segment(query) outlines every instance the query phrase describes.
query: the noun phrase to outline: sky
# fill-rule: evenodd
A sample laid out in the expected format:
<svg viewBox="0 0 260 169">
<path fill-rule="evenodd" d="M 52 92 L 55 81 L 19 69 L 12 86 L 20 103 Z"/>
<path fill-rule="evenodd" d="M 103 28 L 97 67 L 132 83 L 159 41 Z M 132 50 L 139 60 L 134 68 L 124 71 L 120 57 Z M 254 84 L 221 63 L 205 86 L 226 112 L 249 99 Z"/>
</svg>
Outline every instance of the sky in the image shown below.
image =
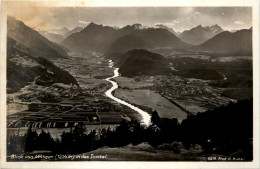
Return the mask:
<svg viewBox="0 0 260 169">
<path fill-rule="evenodd" d="M 153 27 L 157 24 L 163 24 L 174 29 L 177 33 L 199 25 L 208 26 L 216 24 L 220 25 L 223 29 L 228 30 L 247 29 L 252 26 L 252 8 L 248 7 L 31 7 L 25 8 L 22 10 L 16 10 L 10 7 L 8 10 L 8 14 L 17 18 L 18 19 L 23 21 L 27 25 L 36 29 L 48 30 L 48 29 L 68 27 L 70 29 L 79 26 L 86 26 L 91 22 L 108 26 L 125 27 L 123 26 L 139 23 L 145 26 Z"/>
</svg>

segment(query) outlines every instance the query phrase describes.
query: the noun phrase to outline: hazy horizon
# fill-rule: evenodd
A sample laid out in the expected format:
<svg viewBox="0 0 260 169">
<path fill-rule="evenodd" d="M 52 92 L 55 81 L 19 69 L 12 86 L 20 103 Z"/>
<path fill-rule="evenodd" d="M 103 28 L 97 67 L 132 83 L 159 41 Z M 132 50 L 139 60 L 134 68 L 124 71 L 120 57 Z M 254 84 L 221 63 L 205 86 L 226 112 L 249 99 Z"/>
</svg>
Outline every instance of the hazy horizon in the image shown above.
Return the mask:
<svg viewBox="0 0 260 169">
<path fill-rule="evenodd" d="M 22 21 L 29 26 L 38 29 L 46 30 L 51 29 L 67 27 L 72 29 L 78 26 L 86 26 L 91 22 L 92 22 L 106 26 L 114 26 L 122 28 L 123 26 L 139 23 L 145 26 L 153 27 L 157 24 L 162 24 L 171 28 L 177 32 L 181 32 L 185 30 L 190 29 L 199 25 L 205 26 L 209 26 L 217 24 L 226 30 L 247 29 L 252 26 L 252 8 L 248 7 L 74 7 L 41 7 L 29 8 L 26 10 L 15 10 L 16 6 L 8 8 L 8 15 L 13 16 Z"/>
</svg>

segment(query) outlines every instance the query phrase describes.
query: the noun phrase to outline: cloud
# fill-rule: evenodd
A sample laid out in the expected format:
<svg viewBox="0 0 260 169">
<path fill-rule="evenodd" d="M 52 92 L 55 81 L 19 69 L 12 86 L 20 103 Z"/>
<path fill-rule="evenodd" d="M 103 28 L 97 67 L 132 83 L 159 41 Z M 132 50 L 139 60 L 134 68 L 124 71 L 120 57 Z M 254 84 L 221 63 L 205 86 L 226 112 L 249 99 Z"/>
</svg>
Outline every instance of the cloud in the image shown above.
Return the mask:
<svg viewBox="0 0 260 169">
<path fill-rule="evenodd" d="M 163 25 L 168 27 L 172 27 L 176 25 L 174 23 L 170 23 L 168 22 L 166 23 L 156 23 L 155 26 L 159 25 Z"/>
<path fill-rule="evenodd" d="M 90 22 L 79 20 L 78 22 L 82 24 L 86 25 L 90 24 Z"/>
<path fill-rule="evenodd" d="M 173 27 L 180 23 L 180 21 L 176 20 L 172 20 L 172 22 L 158 23 L 154 24 L 157 25 L 163 25 L 169 27 Z"/>
<path fill-rule="evenodd" d="M 244 25 L 245 23 L 242 21 L 234 21 L 234 24 L 240 25 Z"/>
</svg>

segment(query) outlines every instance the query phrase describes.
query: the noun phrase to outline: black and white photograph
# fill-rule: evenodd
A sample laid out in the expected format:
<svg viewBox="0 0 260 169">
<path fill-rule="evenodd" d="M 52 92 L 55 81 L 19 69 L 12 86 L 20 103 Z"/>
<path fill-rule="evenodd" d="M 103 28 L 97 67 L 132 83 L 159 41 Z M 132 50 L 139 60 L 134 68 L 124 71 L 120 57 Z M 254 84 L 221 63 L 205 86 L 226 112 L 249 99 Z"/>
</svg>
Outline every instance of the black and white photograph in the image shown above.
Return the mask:
<svg viewBox="0 0 260 169">
<path fill-rule="evenodd" d="M 112 161 L 169 162 L 252 162 L 258 158 L 255 154 L 254 142 L 259 138 L 254 133 L 259 111 L 255 116 L 255 90 L 258 79 L 254 79 L 254 58 L 260 55 L 254 56 L 254 40 L 253 32 L 260 27 L 254 24 L 253 6 L 224 6 L 199 6 L 152 6 L 93 6 L 42 6 L 27 2 L 9 1 L 4 4 L 6 15 L 1 24 L 7 27 L 4 35 L 5 41 L 5 56 L 6 71 L 5 92 L 5 113 L 5 125 L 1 124 L 1 132 L 5 129 L 5 162 L 55 162 Z"/>
</svg>

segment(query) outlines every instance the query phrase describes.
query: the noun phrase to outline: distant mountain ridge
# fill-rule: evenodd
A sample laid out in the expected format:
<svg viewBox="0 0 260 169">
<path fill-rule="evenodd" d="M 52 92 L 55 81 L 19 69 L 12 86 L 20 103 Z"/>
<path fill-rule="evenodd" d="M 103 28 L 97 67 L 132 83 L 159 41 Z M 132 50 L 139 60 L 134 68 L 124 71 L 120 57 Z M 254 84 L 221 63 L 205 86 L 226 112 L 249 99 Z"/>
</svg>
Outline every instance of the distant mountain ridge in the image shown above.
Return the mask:
<svg viewBox="0 0 260 169">
<path fill-rule="evenodd" d="M 67 37 L 74 33 L 76 33 L 81 31 L 85 28 L 84 27 L 80 27 L 78 26 L 71 30 L 69 30 L 65 28 L 61 29 L 62 30 L 58 29 L 59 30 L 55 29 L 49 30 L 50 31 L 38 30 L 38 31 L 41 35 L 45 37 L 49 40 L 51 41 L 59 44 L 60 43 Z"/>
<path fill-rule="evenodd" d="M 71 34 L 79 32 L 83 30 L 85 28 L 83 27 L 77 26 L 79 27 L 76 27 L 64 34 L 63 37 L 65 38 L 71 35 Z"/>
<path fill-rule="evenodd" d="M 112 27 L 94 24 L 93 22 L 81 31 L 73 34 L 65 39 L 61 44 L 70 49 L 75 50 L 91 51 L 104 53 L 109 49 L 113 42 L 114 42 L 119 38 L 127 34 L 131 34 L 141 39 L 145 42 L 153 47 L 162 47 L 183 48 L 191 46 L 182 41 L 177 37 L 167 30 L 160 28 L 150 28 L 144 27 L 140 24 L 129 25 L 124 27 L 120 29 L 116 29 Z"/>
<path fill-rule="evenodd" d="M 53 42 L 58 43 L 62 42 L 64 39 L 64 37 L 62 35 L 58 34 L 50 33 L 46 31 L 38 31 L 41 35 L 45 37 L 49 40 Z"/>
<path fill-rule="evenodd" d="M 86 51 L 103 52 L 107 49 L 107 46 L 113 42 L 118 36 L 117 34 L 116 36 L 116 29 L 106 26 L 94 24 L 92 21 L 86 28 L 81 31 L 77 33 L 75 33 L 67 37 L 61 44 L 72 50 L 76 50 L 83 51 L 88 50 Z"/>
<path fill-rule="evenodd" d="M 201 27 L 203 26 L 199 25 L 189 30 L 183 31 L 179 36 L 180 39 L 187 43 L 194 45 L 199 45 L 204 42 L 216 35 L 222 32 L 223 32 L 223 30 L 219 25 L 215 24 L 216 25 Z"/>
<path fill-rule="evenodd" d="M 166 29 L 172 33 L 176 36 L 177 36 L 177 34 L 173 29 L 162 24 L 156 24 L 155 26 L 159 28 Z"/>
<path fill-rule="evenodd" d="M 48 32 L 50 33 L 64 35 L 70 31 L 67 27 L 63 27 L 65 28 L 51 29 L 49 29 Z"/>
<path fill-rule="evenodd" d="M 194 47 L 194 49 L 211 53 L 228 53 L 237 55 L 252 55 L 252 28 L 248 29 L 245 29 L 237 31 L 232 33 L 232 32 L 225 31 L 217 35 L 198 46 Z"/>
<path fill-rule="evenodd" d="M 126 34 L 121 37 L 114 42 L 112 44 L 109 49 L 108 49 L 104 55 L 107 57 L 105 58 L 111 59 L 114 61 L 118 59 L 118 56 L 128 51 L 135 49 L 146 49 L 151 47 L 152 46 L 148 44 L 144 41 L 138 37 L 132 34 Z"/>
</svg>

